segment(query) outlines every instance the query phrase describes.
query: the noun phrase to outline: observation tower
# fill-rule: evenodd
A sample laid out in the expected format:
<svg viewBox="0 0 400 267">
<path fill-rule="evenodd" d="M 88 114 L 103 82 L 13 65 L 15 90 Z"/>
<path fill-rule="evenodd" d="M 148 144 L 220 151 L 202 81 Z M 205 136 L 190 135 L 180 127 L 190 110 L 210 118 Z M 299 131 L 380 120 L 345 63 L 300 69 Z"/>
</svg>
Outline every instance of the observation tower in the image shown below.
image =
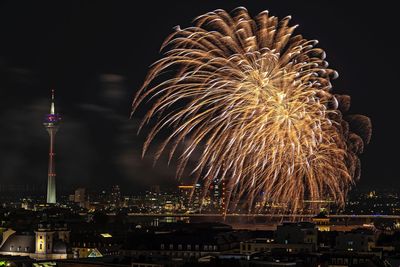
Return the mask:
<svg viewBox="0 0 400 267">
<path fill-rule="evenodd" d="M 61 116 L 55 112 L 55 92 L 53 89 L 51 92 L 51 100 L 50 113 L 46 115 L 43 124 L 46 129 L 48 133 L 50 138 L 49 155 L 48 175 L 47 194 L 47 203 L 52 204 L 56 204 L 56 183 L 55 160 L 55 137 L 60 125 Z"/>
</svg>

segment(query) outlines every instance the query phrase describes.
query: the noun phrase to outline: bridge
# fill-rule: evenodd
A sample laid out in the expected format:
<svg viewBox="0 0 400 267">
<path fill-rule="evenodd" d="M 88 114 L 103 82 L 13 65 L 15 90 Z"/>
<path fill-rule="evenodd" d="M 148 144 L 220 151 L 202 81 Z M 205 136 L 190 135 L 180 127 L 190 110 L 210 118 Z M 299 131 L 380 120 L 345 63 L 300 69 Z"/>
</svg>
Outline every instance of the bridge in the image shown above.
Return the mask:
<svg viewBox="0 0 400 267">
<path fill-rule="evenodd" d="M 233 218 L 237 217 L 246 218 L 302 218 L 306 219 L 315 217 L 315 214 L 235 214 L 237 213 L 229 214 L 220 214 L 216 213 L 212 214 L 203 213 L 205 214 L 189 213 L 129 213 L 126 215 L 133 217 L 195 217 L 208 217 Z M 346 219 L 352 218 L 357 219 L 376 219 L 376 218 L 400 220 L 400 215 L 361 214 L 334 214 L 330 215 L 325 215 L 329 218 L 334 219 Z M 110 216 L 116 215 L 115 213 L 106 213 Z"/>
</svg>

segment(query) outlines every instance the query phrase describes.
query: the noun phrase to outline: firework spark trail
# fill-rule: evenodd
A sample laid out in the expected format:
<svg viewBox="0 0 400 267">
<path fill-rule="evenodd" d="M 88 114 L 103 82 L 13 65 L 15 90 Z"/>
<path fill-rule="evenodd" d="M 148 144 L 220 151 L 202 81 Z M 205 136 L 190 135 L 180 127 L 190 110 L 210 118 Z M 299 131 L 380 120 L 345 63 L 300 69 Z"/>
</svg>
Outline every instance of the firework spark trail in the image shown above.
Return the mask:
<svg viewBox="0 0 400 267">
<path fill-rule="evenodd" d="M 148 136 L 143 148 L 143 155 L 155 137 L 163 128 L 172 128 L 173 132 L 160 147 L 155 156 L 156 161 L 165 149 L 169 150 L 170 161 L 181 143 L 186 147 L 181 155 L 177 169 L 178 176 L 182 175 L 187 163 L 197 148 L 202 153 L 193 171 L 196 181 L 200 178 L 206 191 L 215 177 L 225 181 L 227 189 L 226 206 L 235 208 L 239 200 L 245 199 L 250 210 L 256 201 L 280 203 L 285 203 L 290 211 L 302 210 L 304 199 L 315 200 L 330 198 L 342 206 L 349 188 L 359 176 L 360 164 L 357 155 L 362 152 L 364 144 L 369 142 L 371 134 L 371 122 L 366 116 L 356 115 L 344 119 L 342 115 L 350 107 L 350 97 L 332 94 L 330 80 L 337 78 L 337 72 L 328 68 L 323 49 L 314 47 L 318 41 L 305 39 L 300 35 L 292 35 L 297 26 L 289 26 L 290 16 L 280 20 L 264 11 L 252 19 L 245 8 L 237 8 L 229 14 L 223 10 L 215 10 L 195 19 L 194 26 L 183 29 L 179 27 L 167 38 L 162 46 L 164 57 L 154 63 L 142 87 L 138 92 L 133 102 L 133 113 L 141 102 L 152 100 L 153 104 L 144 117 L 141 128 L 153 118 L 157 118 L 157 122 Z M 175 73 L 162 79 L 167 71 Z"/>
</svg>

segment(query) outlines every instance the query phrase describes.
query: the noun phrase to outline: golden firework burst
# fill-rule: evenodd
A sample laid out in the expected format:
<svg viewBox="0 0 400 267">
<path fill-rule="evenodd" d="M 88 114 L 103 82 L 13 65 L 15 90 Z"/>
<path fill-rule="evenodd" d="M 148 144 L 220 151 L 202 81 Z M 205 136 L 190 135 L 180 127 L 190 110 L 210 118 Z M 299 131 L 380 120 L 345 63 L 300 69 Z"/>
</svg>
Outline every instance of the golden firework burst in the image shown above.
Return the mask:
<svg viewBox="0 0 400 267">
<path fill-rule="evenodd" d="M 196 149 L 200 151 L 196 166 L 192 170 L 196 180 L 203 180 L 203 187 L 206 191 L 214 179 L 224 180 L 226 187 L 226 209 L 230 206 L 233 210 L 241 199 L 252 209 L 255 202 L 264 203 L 269 202 L 284 203 L 291 212 L 301 210 L 305 199 L 316 200 L 330 198 L 342 206 L 349 188 L 359 176 L 360 163 L 356 155 L 362 152 L 364 143 L 368 143 L 371 135 L 371 125 L 368 117 L 357 115 L 344 120 L 342 113 L 348 111 L 350 97 L 331 94 L 331 79 L 337 78 L 337 73 L 328 67 L 323 50 L 316 47 L 317 41 L 304 39 L 301 35 L 293 35 L 296 26 L 289 26 L 290 16 L 279 20 L 266 11 L 259 13 L 253 20 L 245 8 L 237 8 L 229 14 L 223 10 L 215 10 L 195 19 L 194 26 L 183 29 L 177 27 L 161 46 L 165 56 L 154 63 L 142 87 L 138 92 L 133 102 L 133 113 L 143 101 L 152 99 L 154 103 L 145 116 L 141 128 L 153 118 L 157 120 L 144 145 L 144 154 L 154 138 L 163 128 L 173 128 L 172 132 L 162 144 L 156 155 L 156 160 L 165 149 L 169 149 L 169 159 L 175 154 L 179 145 L 185 145 L 176 171 L 179 177 Z"/>
</svg>

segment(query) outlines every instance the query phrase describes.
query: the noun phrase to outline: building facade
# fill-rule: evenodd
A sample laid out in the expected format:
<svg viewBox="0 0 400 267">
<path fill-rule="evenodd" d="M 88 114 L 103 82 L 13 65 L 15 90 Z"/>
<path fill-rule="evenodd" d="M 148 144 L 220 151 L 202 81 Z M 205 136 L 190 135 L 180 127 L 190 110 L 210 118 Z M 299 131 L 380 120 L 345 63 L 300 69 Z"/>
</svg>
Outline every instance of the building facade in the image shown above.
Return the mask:
<svg viewBox="0 0 400 267">
<path fill-rule="evenodd" d="M 73 257 L 71 251 L 69 244 L 69 234 L 70 232 L 65 223 L 40 223 L 34 233 L 26 232 L 18 233 L 11 229 L 9 229 L 3 233 L 2 242 L 0 246 L 0 255 L 19 256 L 27 256 L 34 259 L 43 260 L 66 259 Z"/>
</svg>

